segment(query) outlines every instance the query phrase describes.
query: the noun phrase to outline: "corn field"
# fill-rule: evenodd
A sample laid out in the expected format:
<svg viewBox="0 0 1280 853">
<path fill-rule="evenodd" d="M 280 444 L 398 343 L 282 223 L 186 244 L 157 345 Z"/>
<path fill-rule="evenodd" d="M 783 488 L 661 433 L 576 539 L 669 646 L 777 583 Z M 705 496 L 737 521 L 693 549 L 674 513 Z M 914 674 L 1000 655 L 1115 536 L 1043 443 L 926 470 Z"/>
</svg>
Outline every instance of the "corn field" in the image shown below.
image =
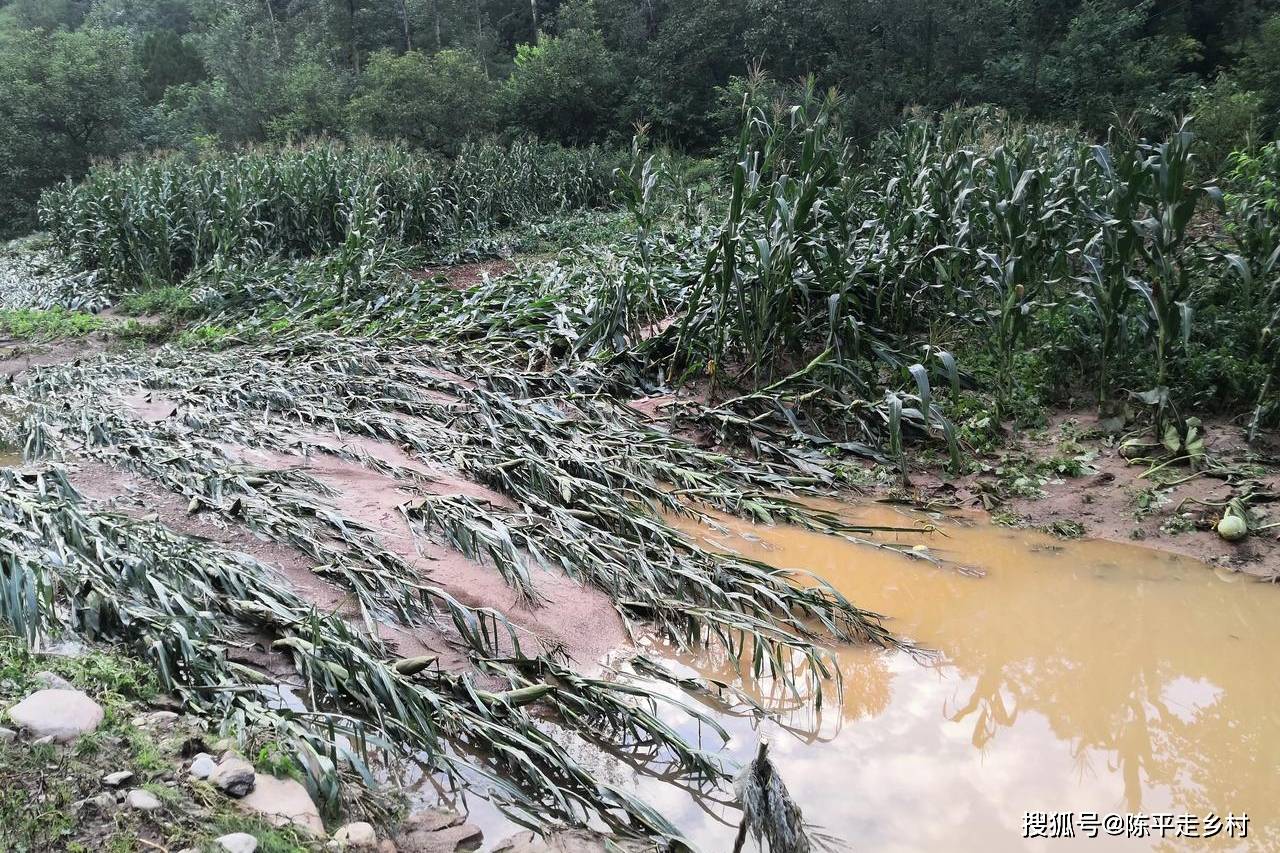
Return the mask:
<svg viewBox="0 0 1280 853">
<path fill-rule="evenodd" d="M 1209 342 L 1235 348 L 1251 384 L 1234 399 L 1256 433 L 1277 418 L 1280 231 L 1275 199 L 1277 147 L 1238 159 L 1223 181 L 1200 171 L 1192 123 L 1149 141 L 1115 130 L 1105 142 L 975 109 L 911 120 L 859 148 L 837 126 L 836 96 L 809 87 L 789 109 L 747 109 L 717 183 L 687 186 L 676 161 L 638 136 L 629 156 L 528 145 L 475 145 L 449 161 L 379 147 L 323 145 L 186 162 L 176 158 L 95 169 L 85 181 L 47 192 L 40 208 L 54 251 L 40 261 L 74 292 L 182 283 L 208 329 L 226 336 L 225 350 L 175 344 L 31 370 L 0 394 L 8 440 L 40 467 L 0 475 L 0 616 L 31 639 L 67 630 L 122 644 L 155 665 L 166 688 L 231 728 L 258 724 L 282 731 L 322 802 L 359 807 L 350 782 L 373 785 L 369 754 L 427 755 L 433 769 L 456 778 L 478 774 L 514 820 L 528 826 L 599 822 L 685 850 L 681 829 L 627 791 L 598 780 L 546 731 L 534 708 L 583 741 L 633 754 L 636 767 L 707 791 L 724 786 L 736 769 L 664 722 L 646 678 L 739 701 L 755 683 L 781 684 L 799 702 L 821 702 L 835 679 L 829 649 L 852 641 L 914 651 L 907 639 L 818 579 L 700 547 L 672 522 L 679 515 L 714 524 L 713 512 L 789 524 L 874 547 L 896 547 L 803 499 L 839 494 L 848 457 L 873 458 L 907 479 L 917 448 L 945 450 L 953 470 L 963 470 L 967 449 L 956 422 L 976 394 L 999 431 L 1025 395 L 1025 360 L 1039 352 L 1076 364 L 1085 395 L 1106 414 L 1125 402 L 1145 407 L 1160 438 L 1191 443 L 1191 363 Z M 295 470 L 263 471 L 237 460 L 227 446 L 306 456 L 336 453 L 309 435 L 355 435 L 387 443 L 502 495 L 503 505 L 433 489 L 430 477 L 356 455 L 414 497 L 399 508 L 416 541 L 447 545 L 494 572 L 531 608 L 540 605 L 540 570 L 549 568 L 605 595 L 633 633 L 653 632 L 679 650 L 718 654 L 737 665 L 738 686 L 677 680 L 655 663 L 586 678 L 555 649 L 529 643 L 501 612 L 463 605 L 360 524 L 327 506 L 327 486 Z M 131 472 L 203 513 L 300 552 L 358 605 L 354 619 L 318 612 L 261 562 L 95 508 L 80 497 L 60 466 L 81 457 Z M 415 273 L 423 258 L 455 241 L 578 209 L 616 205 L 626 212 L 627 238 L 545 258 L 459 288 Z M 252 633 L 268 635 L 299 673 L 309 711 L 288 715 L 253 698 L 264 675 L 214 651 Z M 464 650 L 474 675 L 398 659 L 376 626 L 436 626 Z M 123 402 L 134 391 L 174 401 L 168 417 L 145 421 Z M 694 388 L 657 420 L 641 417 L 632 400 Z M 676 703 L 691 720 L 724 735 L 694 704 Z"/>
<path fill-rule="evenodd" d="M 614 162 L 600 149 L 568 150 L 544 143 L 472 144 L 450 160 L 373 144 L 350 147 L 332 143 L 275 151 L 253 151 L 192 162 L 176 157 L 94 169 L 85 180 L 46 191 L 39 206 L 41 220 L 59 251 L 81 270 L 99 270 L 121 286 L 180 283 L 193 270 L 270 257 L 301 258 L 388 244 L 433 251 L 460 237 L 480 235 L 564 211 L 607 204 Z"/>
</svg>

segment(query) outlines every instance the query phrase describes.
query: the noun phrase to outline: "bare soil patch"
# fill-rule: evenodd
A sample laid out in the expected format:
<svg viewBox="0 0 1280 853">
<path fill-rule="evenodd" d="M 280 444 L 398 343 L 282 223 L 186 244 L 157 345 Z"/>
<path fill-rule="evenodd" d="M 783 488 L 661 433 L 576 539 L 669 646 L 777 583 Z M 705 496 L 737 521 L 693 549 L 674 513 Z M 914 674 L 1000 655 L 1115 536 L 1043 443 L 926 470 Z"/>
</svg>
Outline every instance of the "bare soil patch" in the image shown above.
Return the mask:
<svg viewBox="0 0 1280 853">
<path fill-rule="evenodd" d="M 451 266 L 438 266 L 428 267 L 409 273 L 417 280 L 427 280 L 440 276 L 444 277 L 446 286 L 458 290 L 466 290 L 483 281 L 485 277 L 495 278 L 513 270 L 515 266 L 510 260 L 497 259 Z"/>
<path fill-rule="evenodd" d="M 1120 455 L 1119 442 L 1101 434 L 1094 413 L 1063 412 L 1053 415 L 1046 429 L 1023 433 L 998 453 L 983 459 L 990 471 L 955 478 L 936 465 L 911 477 L 925 497 L 991 510 L 996 520 L 1064 532 L 1078 525 L 1084 536 L 1140 544 L 1191 556 L 1222 567 L 1272 579 L 1280 578 L 1280 527 L 1231 543 L 1215 533 L 1223 509 L 1195 502 L 1220 503 L 1250 491 L 1280 493 L 1280 443 L 1275 435 L 1265 435 L 1250 447 L 1240 426 L 1221 419 L 1205 422 L 1207 456 L 1239 472 L 1228 480 L 1223 473 L 1197 473 L 1183 462 L 1152 473 L 1150 462 L 1132 462 Z M 1012 469 L 1034 470 L 1050 472 L 1033 481 L 1032 490 L 1043 494 L 1009 493 L 1006 485 Z M 1080 460 L 1084 471 L 1078 476 L 1052 473 L 1052 466 L 1073 459 Z M 1273 509 L 1265 503 L 1251 507 L 1271 520 L 1280 520 L 1280 502 Z"/>
</svg>

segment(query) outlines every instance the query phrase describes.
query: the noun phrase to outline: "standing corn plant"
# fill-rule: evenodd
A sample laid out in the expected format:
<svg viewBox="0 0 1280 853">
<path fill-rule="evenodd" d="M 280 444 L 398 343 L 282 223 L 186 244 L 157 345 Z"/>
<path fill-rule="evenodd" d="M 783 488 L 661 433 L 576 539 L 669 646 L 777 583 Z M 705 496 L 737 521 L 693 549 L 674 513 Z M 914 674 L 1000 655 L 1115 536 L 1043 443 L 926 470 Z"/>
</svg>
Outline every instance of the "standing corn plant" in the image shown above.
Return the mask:
<svg viewBox="0 0 1280 853">
<path fill-rule="evenodd" d="M 1193 317 L 1193 270 L 1202 262 L 1187 230 L 1201 200 L 1218 194 L 1216 188 L 1193 184 L 1195 157 L 1193 151 L 1194 137 L 1185 120 L 1168 141 L 1152 147 L 1144 165 L 1150 181 L 1146 196 L 1147 215 L 1135 223 L 1141 240 L 1139 248 L 1145 268 L 1145 278 L 1135 278 L 1130 284 L 1145 304 L 1156 367 L 1156 387 L 1141 398 L 1157 405 L 1157 420 L 1163 423 L 1169 412 L 1169 373 L 1176 343 L 1189 344 Z"/>
<path fill-rule="evenodd" d="M 994 237 L 995 251 L 979 250 L 978 254 L 985 268 L 981 278 L 990 298 L 990 307 L 979 309 L 990 331 L 996 359 L 996 397 L 995 418 L 998 423 L 1008 414 L 1014 380 L 1014 360 L 1020 346 L 1026 341 L 1031 317 L 1052 278 L 1065 272 L 1065 257 L 1054 237 L 1061 203 L 1050 191 L 1048 175 L 1031 164 L 1026 147 L 1018 152 L 1002 146 L 991 155 L 989 166 L 992 185 L 986 213 Z"/>
<path fill-rule="evenodd" d="M 1136 149 L 1117 151 L 1114 135 L 1111 145 L 1094 147 L 1093 157 L 1100 173 L 1100 196 L 1095 203 L 1087 205 L 1086 215 L 1098 230 L 1084 250 L 1084 272 L 1077 279 L 1085 288 L 1076 294 L 1092 309 L 1099 322 L 1099 363 L 1097 399 L 1100 414 L 1107 414 L 1113 391 L 1112 362 L 1123 350 L 1126 312 L 1134 290 L 1131 283 L 1141 241 L 1137 228 L 1138 215 L 1149 175 Z"/>
<path fill-rule="evenodd" d="M 1249 441 L 1256 440 L 1259 430 L 1275 401 L 1271 399 L 1271 389 L 1280 371 L 1280 287 L 1280 143 L 1273 143 L 1253 156 L 1243 152 L 1233 155 L 1231 181 L 1242 190 L 1231 194 L 1226 198 L 1227 229 L 1236 250 L 1223 256 L 1228 266 L 1238 279 L 1242 303 L 1255 308 L 1243 318 L 1249 324 L 1248 333 L 1255 343 L 1251 357 L 1265 369 L 1248 427 Z"/>
</svg>

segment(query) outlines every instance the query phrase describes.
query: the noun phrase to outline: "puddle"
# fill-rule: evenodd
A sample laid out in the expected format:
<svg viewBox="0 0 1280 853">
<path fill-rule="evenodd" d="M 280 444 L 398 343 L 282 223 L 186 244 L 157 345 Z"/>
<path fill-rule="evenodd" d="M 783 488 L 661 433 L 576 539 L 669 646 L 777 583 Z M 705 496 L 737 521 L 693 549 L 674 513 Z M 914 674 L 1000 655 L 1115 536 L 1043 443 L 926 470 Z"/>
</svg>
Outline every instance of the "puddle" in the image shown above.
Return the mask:
<svg viewBox="0 0 1280 853">
<path fill-rule="evenodd" d="M 984 851 L 1057 849 L 1248 850 L 1280 848 L 1280 628 L 1280 589 L 1222 573 L 1192 559 L 1129 545 L 1097 541 L 1064 542 L 1036 532 L 998 528 L 963 518 L 939 523 L 946 534 L 890 534 L 890 541 L 926 545 L 934 555 L 986 570 L 983 578 L 789 528 L 764 529 L 732 521 L 727 532 L 696 528 L 705 541 L 781 567 L 808 569 L 829 580 L 859 606 L 892 615 L 892 629 L 940 652 L 933 661 L 861 647 L 840 653 L 844 699 L 755 727 L 749 716 L 724 718 L 736 759 L 750 759 L 759 733 L 769 734 L 773 757 L 807 818 L 865 851 Z M 1074 840 L 1024 840 L 1024 817 L 1027 812 L 1121 814 L 1249 814 L 1248 840 L 1228 839 L 1225 830 L 1212 840 L 1165 838 L 1085 837 L 1078 823 Z M 706 850 L 730 849 L 737 815 L 646 779 L 636 779 L 638 790 Z M 905 512 L 871 505 L 844 513 L 871 524 L 903 524 Z M 687 661 L 706 674 L 725 679 L 727 668 L 704 661 Z"/>
</svg>

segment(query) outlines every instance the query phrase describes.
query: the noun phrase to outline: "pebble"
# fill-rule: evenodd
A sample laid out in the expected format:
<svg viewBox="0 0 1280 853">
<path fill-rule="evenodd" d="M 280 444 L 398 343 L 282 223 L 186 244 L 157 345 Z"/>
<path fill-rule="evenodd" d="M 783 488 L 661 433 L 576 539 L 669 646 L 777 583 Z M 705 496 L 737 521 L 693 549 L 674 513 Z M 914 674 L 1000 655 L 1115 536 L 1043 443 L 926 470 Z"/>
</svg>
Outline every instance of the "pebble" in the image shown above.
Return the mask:
<svg viewBox="0 0 1280 853">
<path fill-rule="evenodd" d="M 14 741 L 18 733 L 12 729 L 0 727 L 0 743 L 6 743 Z"/>
<path fill-rule="evenodd" d="M 347 848 L 372 850 L 377 844 L 376 833 L 373 826 L 367 822 L 352 822 L 341 827 L 334 833 L 334 840 L 338 842 L 340 846 Z"/>
<path fill-rule="evenodd" d="M 128 792 L 125 802 L 128 807 L 134 809 L 144 811 L 152 811 L 160 808 L 162 804 L 158 798 L 149 792 L 142 789 L 134 789 Z"/>
<path fill-rule="evenodd" d="M 212 756 L 206 753 L 199 753 L 193 758 L 188 771 L 190 776 L 197 779 L 207 779 L 211 776 L 218 766 Z"/>
<path fill-rule="evenodd" d="M 216 839 L 215 843 L 226 853 L 254 853 L 259 845 L 255 837 L 247 833 L 240 832 L 222 836 Z"/>
<path fill-rule="evenodd" d="M 63 677 L 50 671 L 42 671 L 34 674 L 33 679 L 47 689 L 75 690 L 74 685 L 69 681 Z"/>
<path fill-rule="evenodd" d="M 254 768 L 244 759 L 234 755 L 226 755 L 211 773 L 208 778 L 211 783 L 230 796 L 239 798 L 247 795 L 255 789 L 256 780 Z"/>
<path fill-rule="evenodd" d="M 104 784 L 110 787 L 118 787 L 128 782 L 133 779 L 134 775 L 131 771 L 124 770 L 105 775 L 102 780 Z"/>
<path fill-rule="evenodd" d="M 93 807 L 103 814 L 109 814 L 115 811 L 117 804 L 116 798 L 112 793 L 104 792 L 81 801 L 77 804 L 82 807 L 89 806 Z"/>
<path fill-rule="evenodd" d="M 166 727 L 171 726 L 178 720 L 179 716 L 176 712 L 170 711 L 156 711 L 133 718 L 132 724 L 137 727 Z"/>
</svg>

